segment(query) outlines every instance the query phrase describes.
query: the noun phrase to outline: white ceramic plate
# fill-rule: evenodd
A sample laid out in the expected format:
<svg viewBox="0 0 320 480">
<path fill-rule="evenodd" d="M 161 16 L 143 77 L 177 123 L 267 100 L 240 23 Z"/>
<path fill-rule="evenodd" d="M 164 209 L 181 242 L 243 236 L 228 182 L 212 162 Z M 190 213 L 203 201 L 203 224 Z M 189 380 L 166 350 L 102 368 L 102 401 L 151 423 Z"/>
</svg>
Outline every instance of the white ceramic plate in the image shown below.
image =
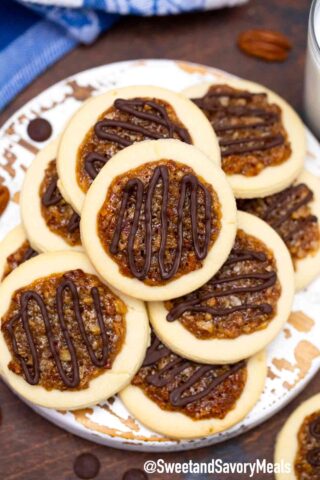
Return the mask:
<svg viewBox="0 0 320 480">
<path fill-rule="evenodd" d="M 265 389 L 258 404 L 242 422 L 226 432 L 203 439 L 192 441 L 171 441 L 148 430 L 131 417 L 119 399 L 113 398 L 102 405 L 74 412 L 61 412 L 44 408 L 32 407 L 38 413 L 66 430 L 92 441 L 117 448 L 150 451 L 174 451 L 201 447 L 220 442 L 240 434 L 261 423 L 281 409 L 299 393 L 311 379 L 320 366 L 320 278 L 307 289 L 295 296 L 294 312 L 278 337 L 268 349 L 268 376 Z M 1 238 L 20 221 L 19 204 L 19 194 L 25 170 L 29 165 L 38 149 L 43 146 L 30 140 L 26 130 L 29 120 L 37 116 L 46 117 L 53 126 L 53 139 L 61 132 L 67 118 L 71 116 L 84 100 L 93 95 L 99 94 L 110 88 L 138 84 L 150 84 L 169 88 L 178 91 L 199 82 L 218 78 L 222 82 L 228 79 L 228 73 L 207 67 L 188 63 L 160 60 L 143 60 L 117 63 L 96 68 L 80 73 L 53 86 L 32 100 L 12 116 L 0 131 L 0 179 L 10 188 L 12 200 L 0 221 L 0 234 Z M 308 131 L 308 153 L 305 165 L 314 173 L 320 175 L 320 146 Z"/>
</svg>

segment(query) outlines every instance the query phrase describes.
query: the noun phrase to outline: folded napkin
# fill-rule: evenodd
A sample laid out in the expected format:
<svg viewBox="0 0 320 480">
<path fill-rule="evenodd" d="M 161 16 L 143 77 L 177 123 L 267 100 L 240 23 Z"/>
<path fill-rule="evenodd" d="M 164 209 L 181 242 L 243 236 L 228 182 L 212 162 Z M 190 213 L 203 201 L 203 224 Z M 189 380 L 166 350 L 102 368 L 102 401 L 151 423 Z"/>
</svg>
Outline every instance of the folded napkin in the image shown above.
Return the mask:
<svg viewBox="0 0 320 480">
<path fill-rule="evenodd" d="M 31 4 L 47 6 L 94 9 L 101 10 L 110 13 L 125 15 L 162 15 L 177 14 L 185 12 L 189 12 L 195 10 L 204 10 L 215 9 L 225 7 L 231 7 L 245 2 L 248 0 L 21 0 L 22 2 Z"/>
<path fill-rule="evenodd" d="M 101 32 L 108 29 L 123 15 L 142 15 L 146 16 L 176 14 L 193 11 L 235 6 L 246 2 L 248 0 L 0 0 L 0 110 L 35 78 L 47 68 L 73 48 L 79 43 L 91 44 Z"/>
</svg>

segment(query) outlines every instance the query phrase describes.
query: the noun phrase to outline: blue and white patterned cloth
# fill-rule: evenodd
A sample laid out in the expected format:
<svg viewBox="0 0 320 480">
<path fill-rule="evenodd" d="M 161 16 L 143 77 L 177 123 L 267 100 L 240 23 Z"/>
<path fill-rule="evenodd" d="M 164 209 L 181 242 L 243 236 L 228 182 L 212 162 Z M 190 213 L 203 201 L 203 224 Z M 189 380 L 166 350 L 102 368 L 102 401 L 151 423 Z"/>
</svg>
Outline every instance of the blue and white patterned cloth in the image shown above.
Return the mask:
<svg viewBox="0 0 320 480">
<path fill-rule="evenodd" d="M 0 0 L 0 110 L 35 78 L 47 68 L 79 43 L 91 44 L 101 32 L 109 28 L 123 15 L 142 15 L 146 16 L 176 14 L 193 11 L 235 6 L 248 0 Z"/>
</svg>

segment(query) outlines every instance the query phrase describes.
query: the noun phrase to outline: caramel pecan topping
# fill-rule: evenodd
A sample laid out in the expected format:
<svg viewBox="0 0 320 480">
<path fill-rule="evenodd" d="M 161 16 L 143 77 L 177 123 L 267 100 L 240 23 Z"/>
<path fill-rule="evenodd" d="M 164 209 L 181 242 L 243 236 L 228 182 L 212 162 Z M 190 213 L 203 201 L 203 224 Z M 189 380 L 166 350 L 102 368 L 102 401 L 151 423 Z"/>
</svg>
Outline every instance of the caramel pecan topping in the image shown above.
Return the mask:
<svg viewBox="0 0 320 480">
<path fill-rule="evenodd" d="M 7 206 L 9 202 L 10 198 L 10 194 L 9 190 L 6 186 L 2 185 L 0 187 L 0 215 L 3 213 Z"/>
<path fill-rule="evenodd" d="M 168 322 L 178 321 L 197 338 L 201 339 L 212 338 L 236 338 L 240 335 L 248 334 L 264 329 L 275 316 L 277 308 L 277 304 L 281 291 L 281 287 L 277 277 L 277 266 L 273 254 L 261 241 L 239 229 L 235 241 L 234 246 L 227 260 L 219 271 L 207 282 L 203 286 L 187 295 L 165 302 L 165 306 L 168 311 L 166 318 Z"/>
<path fill-rule="evenodd" d="M 38 254 L 31 246 L 27 240 L 22 243 L 20 247 L 15 250 L 7 257 L 3 275 L 1 280 L 2 280 L 21 264 Z"/>
<path fill-rule="evenodd" d="M 31 385 L 39 385 L 48 390 L 56 389 L 65 390 L 70 388 L 79 389 L 87 388 L 91 380 L 111 368 L 114 360 L 121 348 L 125 333 L 124 316 L 126 312 L 125 304 L 94 276 L 79 270 L 73 270 L 41 278 L 14 293 L 8 311 L 2 319 L 1 328 L 12 357 L 7 367 L 14 373 L 21 376 Z"/>
<path fill-rule="evenodd" d="M 134 277 L 150 285 L 160 285 L 202 267 L 205 258 L 219 234 L 221 226 L 220 221 L 221 217 L 219 200 L 213 188 L 202 179 L 197 177 L 191 168 L 170 160 L 163 160 L 156 162 L 149 162 L 114 179 L 110 187 L 105 201 L 98 215 L 98 234 L 105 251 L 119 265 L 121 273 L 129 277 Z"/>
<path fill-rule="evenodd" d="M 246 54 L 260 58 L 267 61 L 282 61 L 286 60 L 292 47 L 291 43 L 285 35 L 275 31 L 259 29 L 252 29 L 241 33 L 238 38 L 238 47 Z"/>
<path fill-rule="evenodd" d="M 305 418 L 299 430 L 297 437 L 298 444 L 297 453 L 295 459 L 294 469 L 295 477 L 299 480 L 315 480 L 319 478 L 320 472 L 320 411 L 316 411 Z"/>
<path fill-rule="evenodd" d="M 79 185 L 85 193 L 89 186 L 105 164 L 120 150 L 134 143 L 148 139 L 173 138 L 188 143 L 192 143 L 192 139 L 188 131 L 180 121 L 171 105 L 162 100 L 154 98 L 140 98 L 124 99 L 118 98 L 108 110 L 102 113 L 90 130 L 79 148 L 77 166 L 77 177 Z"/>
<path fill-rule="evenodd" d="M 313 201 L 314 195 L 308 186 L 303 183 L 291 186 L 280 192 L 263 198 L 238 200 L 237 203 L 238 208 L 258 216 L 271 225 L 283 239 L 287 246 L 294 262 L 311 254 L 319 248 L 320 240 L 318 219 L 313 213 L 309 205 Z"/>
<path fill-rule="evenodd" d="M 144 279 L 150 269 L 152 260 L 152 208 L 153 200 L 156 194 L 156 187 L 159 181 L 162 180 L 163 190 L 163 198 L 161 208 L 161 243 L 159 251 L 159 266 L 161 277 L 166 280 L 171 278 L 177 273 L 180 263 L 183 246 L 183 210 L 186 202 L 187 190 L 190 189 L 190 210 L 192 231 L 193 245 L 197 258 L 201 260 L 206 257 L 210 241 L 211 225 L 211 197 L 209 192 L 196 177 L 196 176 L 190 173 L 183 176 L 181 183 L 180 194 L 177 209 L 177 230 L 178 234 L 177 245 L 173 263 L 169 270 L 166 269 L 165 260 L 165 255 L 168 230 L 167 210 L 169 193 L 169 172 L 167 166 L 157 166 L 154 171 L 148 186 L 144 212 L 145 220 L 145 260 L 143 268 L 139 270 L 136 268 L 134 256 L 134 242 L 138 229 L 145 188 L 143 182 L 138 178 L 133 178 L 129 180 L 124 187 L 120 210 L 110 248 L 111 254 L 117 254 L 119 250 L 119 245 L 122 227 L 129 199 L 130 192 L 134 190 L 136 197 L 134 216 L 134 220 L 132 224 L 128 239 L 128 260 L 131 272 L 137 279 Z M 198 188 L 203 191 L 205 198 L 205 233 L 203 245 L 199 241 L 199 230 L 197 222 L 198 205 L 197 192 Z"/>
<path fill-rule="evenodd" d="M 152 332 L 152 342 L 146 353 L 145 359 L 142 366 L 132 381 L 132 384 L 142 389 L 146 395 L 162 409 L 170 411 L 178 411 L 196 420 L 208 418 L 224 418 L 233 407 L 243 391 L 247 378 L 247 362 L 243 361 L 228 365 L 205 365 L 187 360 L 170 351 Z"/>
<path fill-rule="evenodd" d="M 193 98 L 192 101 L 201 109 L 208 119 L 218 137 L 222 156 L 222 168 L 227 175 L 241 174 L 247 176 L 256 176 L 265 168 L 281 164 L 289 158 L 292 152 L 288 135 L 282 121 L 282 113 L 279 106 L 269 102 L 267 92 L 253 92 L 237 89 L 225 84 L 214 84 L 208 90 L 204 96 L 199 98 Z"/>
<path fill-rule="evenodd" d="M 67 203 L 62 196 L 58 186 L 58 177 L 56 165 L 56 160 L 49 161 L 49 163 L 45 171 L 43 180 L 40 186 L 39 194 L 41 199 L 41 212 L 48 229 L 57 235 L 61 236 L 69 245 L 73 246 L 81 244 L 79 227 L 80 219 L 79 215 L 74 211 L 70 204 Z"/>
</svg>

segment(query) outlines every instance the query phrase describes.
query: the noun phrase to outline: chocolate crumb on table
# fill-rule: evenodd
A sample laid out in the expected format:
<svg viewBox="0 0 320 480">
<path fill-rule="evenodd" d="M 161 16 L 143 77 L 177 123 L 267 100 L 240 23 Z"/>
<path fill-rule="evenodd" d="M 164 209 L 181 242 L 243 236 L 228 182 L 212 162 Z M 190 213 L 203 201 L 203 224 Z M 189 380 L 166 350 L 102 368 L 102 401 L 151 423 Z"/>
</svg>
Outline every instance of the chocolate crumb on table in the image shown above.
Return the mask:
<svg viewBox="0 0 320 480">
<path fill-rule="evenodd" d="M 75 473 L 79 478 L 84 479 L 91 479 L 95 478 L 98 474 L 100 470 L 100 462 L 98 458 L 94 455 L 90 453 L 83 453 L 76 457 L 73 467 Z"/>
<path fill-rule="evenodd" d="M 30 138 L 35 141 L 38 142 L 43 142 L 47 140 L 51 137 L 52 133 L 52 127 L 49 121 L 43 118 L 38 117 L 30 121 L 27 128 L 27 132 Z"/>
<path fill-rule="evenodd" d="M 148 480 L 149 477 L 148 476 L 145 472 L 139 469 L 134 468 L 134 469 L 127 470 L 124 474 L 122 478 L 122 480 Z"/>
</svg>

